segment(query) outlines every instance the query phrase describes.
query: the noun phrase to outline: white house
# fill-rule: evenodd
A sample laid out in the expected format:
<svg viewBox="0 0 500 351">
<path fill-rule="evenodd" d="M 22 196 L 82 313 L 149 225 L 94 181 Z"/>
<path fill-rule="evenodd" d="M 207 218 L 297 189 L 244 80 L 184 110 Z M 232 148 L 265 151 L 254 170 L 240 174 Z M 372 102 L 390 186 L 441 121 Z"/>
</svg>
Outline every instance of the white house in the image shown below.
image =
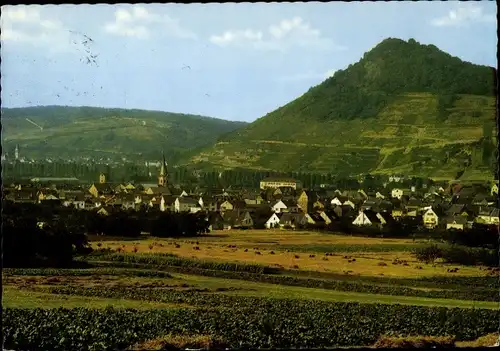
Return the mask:
<svg viewBox="0 0 500 351">
<path fill-rule="evenodd" d="M 63 202 L 63 206 L 68 207 L 71 205 L 72 205 L 77 209 L 85 209 L 85 202 L 84 200 L 76 199 L 74 200 L 66 200 Z"/>
<path fill-rule="evenodd" d="M 226 200 L 220 206 L 220 211 L 229 211 L 234 209 L 234 206 L 230 202 Z"/>
<path fill-rule="evenodd" d="M 174 203 L 174 208 L 175 212 L 189 212 L 194 213 L 199 211 L 197 210 L 201 207 L 200 206 L 197 200 L 192 198 L 186 197 L 177 197 Z"/>
<path fill-rule="evenodd" d="M 372 224 L 372 223 L 366 214 L 362 211 L 360 211 L 358 215 L 352 223 L 353 225 L 360 226 L 367 226 Z"/>
<path fill-rule="evenodd" d="M 433 210 L 432 208 L 428 208 L 424 214 L 423 215 L 423 222 L 425 227 L 429 229 L 432 229 L 438 226 L 438 221 L 439 219 L 437 215 Z"/>
<path fill-rule="evenodd" d="M 331 200 L 331 205 L 335 205 L 340 206 L 342 205 L 342 202 L 337 198 L 339 197 L 335 197 L 335 198 Z"/>
<path fill-rule="evenodd" d="M 403 195 L 403 190 L 398 188 L 394 188 L 393 190 L 392 188 L 391 194 L 392 198 L 394 198 L 401 199 L 401 198 Z"/>
<path fill-rule="evenodd" d="M 492 196 L 496 194 L 497 196 L 498 194 L 498 188 L 497 184 L 494 183 L 491 187 L 491 189 L 490 193 Z"/>
<path fill-rule="evenodd" d="M 273 213 L 273 215 L 266 221 L 265 226 L 268 229 L 273 228 L 279 225 L 280 221 L 280 219 L 277 213 Z"/>
<path fill-rule="evenodd" d="M 371 211 L 365 212 L 360 210 L 359 214 L 353 222 L 352 224 L 354 225 L 361 226 L 368 226 L 374 224 L 384 225 L 388 223 L 387 222 L 383 216 L 379 213 L 376 213 Z"/>
<path fill-rule="evenodd" d="M 287 206 L 283 203 L 284 202 L 280 200 L 276 202 L 272 207 L 273 212 L 278 213 L 285 212 L 283 211 L 287 209 Z"/>
<path fill-rule="evenodd" d="M 447 218 L 446 228 L 447 230 L 452 229 L 464 230 L 465 225 L 467 224 L 467 220 L 465 217 L 461 216 L 454 216 L 448 219 Z"/>
</svg>

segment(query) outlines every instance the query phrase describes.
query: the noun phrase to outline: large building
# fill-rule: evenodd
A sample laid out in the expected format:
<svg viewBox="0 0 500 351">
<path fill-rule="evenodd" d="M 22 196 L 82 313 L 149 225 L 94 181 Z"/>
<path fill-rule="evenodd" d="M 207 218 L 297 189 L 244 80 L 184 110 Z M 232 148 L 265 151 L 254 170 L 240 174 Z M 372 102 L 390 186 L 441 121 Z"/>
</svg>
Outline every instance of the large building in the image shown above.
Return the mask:
<svg viewBox="0 0 500 351">
<path fill-rule="evenodd" d="M 291 178 L 287 178 L 267 177 L 269 178 L 265 178 L 260 181 L 260 188 L 263 190 L 269 188 L 292 187 L 290 188 L 296 189 L 300 187 L 300 183 L 296 180 Z"/>
</svg>

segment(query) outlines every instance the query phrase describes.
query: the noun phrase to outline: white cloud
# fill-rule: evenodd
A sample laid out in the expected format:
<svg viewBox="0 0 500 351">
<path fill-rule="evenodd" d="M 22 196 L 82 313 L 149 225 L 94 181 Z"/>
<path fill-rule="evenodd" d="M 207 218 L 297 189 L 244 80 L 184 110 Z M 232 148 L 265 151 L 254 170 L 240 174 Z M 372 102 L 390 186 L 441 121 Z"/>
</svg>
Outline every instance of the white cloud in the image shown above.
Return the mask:
<svg viewBox="0 0 500 351">
<path fill-rule="evenodd" d="M 283 20 L 279 23 L 275 25 L 271 25 L 266 32 L 259 30 L 250 29 L 242 30 L 229 30 L 220 35 L 212 35 L 209 40 L 215 44 L 222 47 L 231 46 L 250 47 L 250 48 L 266 50 L 276 50 L 283 51 L 295 46 L 304 47 L 314 47 L 324 49 L 331 49 L 344 50 L 345 48 L 340 46 L 336 46 L 331 40 L 322 36 L 320 30 L 313 28 L 300 17 L 295 17 L 289 20 Z"/>
<path fill-rule="evenodd" d="M 3 6 L 1 18 L 1 41 L 7 41 L 25 43 L 39 46 L 46 45 L 50 42 L 53 43 L 59 40 L 65 35 L 62 23 L 55 19 L 48 19 L 43 17 L 41 13 L 41 6 L 33 5 L 28 6 L 21 5 L 17 6 Z"/>
<path fill-rule="evenodd" d="M 66 54 L 79 54 L 80 49 L 70 43 L 75 42 L 75 36 L 65 26 L 61 21 L 51 15 L 44 6 L 36 5 L 17 5 L 15 6 L 2 6 L 2 10 L 0 22 L 1 32 L 0 37 L 2 45 L 7 49 L 11 45 L 21 45 L 25 47 L 33 47 L 40 52 L 47 53 L 51 55 Z"/>
<path fill-rule="evenodd" d="M 129 8 L 121 8 L 115 11 L 115 18 L 113 22 L 106 23 L 104 27 L 105 31 L 111 34 L 128 37 L 134 37 L 138 39 L 147 39 L 151 37 L 153 33 L 157 33 L 185 39 L 195 39 L 196 35 L 180 26 L 178 20 L 172 18 L 167 15 L 161 15 L 149 12 L 146 8 L 137 5 Z"/>
<path fill-rule="evenodd" d="M 437 18 L 431 21 L 431 24 L 435 26 L 463 26 L 472 23 L 494 23 L 496 19 L 495 14 L 484 13 L 483 8 L 474 4 L 462 4 L 455 9 L 451 11 L 445 16 Z"/>
</svg>

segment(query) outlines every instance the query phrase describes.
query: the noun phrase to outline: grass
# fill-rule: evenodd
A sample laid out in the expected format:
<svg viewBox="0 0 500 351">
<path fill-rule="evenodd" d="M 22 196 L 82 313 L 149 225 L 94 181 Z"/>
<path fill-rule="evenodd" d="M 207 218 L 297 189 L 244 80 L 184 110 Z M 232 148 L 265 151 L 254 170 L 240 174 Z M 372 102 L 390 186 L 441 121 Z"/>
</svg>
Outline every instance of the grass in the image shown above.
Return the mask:
<svg viewBox="0 0 500 351">
<path fill-rule="evenodd" d="M 257 283 L 216 278 L 187 275 L 175 275 L 192 285 L 209 288 L 226 287 L 232 287 L 239 288 L 239 290 L 221 293 L 225 294 L 243 296 L 251 296 L 281 298 L 306 299 L 334 302 L 350 302 L 373 303 L 402 304 L 424 306 L 430 306 L 470 308 L 483 308 L 494 309 L 498 308 L 498 303 L 493 302 L 473 301 L 468 301 L 445 299 L 436 299 L 415 297 L 395 296 L 361 293 L 336 291 L 323 289 L 295 287 L 261 283 Z"/>
<path fill-rule="evenodd" d="M 449 275 L 446 269 L 458 267 L 459 271 L 453 275 L 474 276 L 481 276 L 486 274 L 478 267 L 425 264 L 418 262 L 409 251 L 424 244 L 424 240 L 371 238 L 329 234 L 307 231 L 261 230 L 234 231 L 216 231 L 206 236 L 188 240 L 184 239 L 180 240 L 152 238 L 133 241 L 125 240 L 104 241 L 100 242 L 102 248 L 120 249 L 126 252 L 149 253 L 170 253 L 182 257 L 216 261 L 236 262 L 278 266 L 289 269 L 297 269 L 303 271 L 311 271 L 341 273 L 366 276 L 414 277 L 443 276 Z M 395 259 L 407 261 L 407 265 L 391 264 Z M 325 256 L 325 252 L 336 253 L 332 256 Z M 92 245 L 96 248 L 98 243 L 93 240 Z M 381 261 L 387 265 L 381 266 Z M 175 242 L 181 246 L 176 247 Z M 200 250 L 195 250 L 195 245 Z M 418 265 L 423 269 L 417 269 Z"/>
<path fill-rule="evenodd" d="M 4 306 L 33 308 L 38 307 L 54 308 L 63 306 L 68 307 L 81 307 L 104 308 L 110 305 L 120 308 L 162 308 L 189 307 L 185 305 L 150 303 L 132 300 L 92 298 L 58 295 L 22 290 L 31 281 L 31 287 L 46 287 L 55 285 L 89 287 L 100 287 L 125 286 L 139 288 L 152 287 L 179 291 L 197 289 L 208 289 L 207 294 L 224 294 L 240 296 L 281 298 L 307 300 L 315 300 L 331 302 L 351 302 L 397 304 L 425 306 L 496 309 L 499 305 L 495 302 L 469 301 L 400 296 L 390 296 L 364 293 L 346 292 L 314 288 L 307 288 L 251 282 L 240 280 L 216 278 L 183 274 L 173 274 L 173 278 L 168 279 L 156 278 L 113 276 L 100 277 L 96 276 L 78 277 L 60 276 L 54 283 L 54 277 L 37 277 L 21 276 L 4 278 Z M 232 288 L 232 290 L 218 291 L 222 288 Z"/>
<path fill-rule="evenodd" d="M 111 306 L 115 308 L 131 308 L 140 309 L 163 308 L 187 307 L 173 304 L 135 300 L 102 298 L 92 297 L 84 297 L 69 295 L 57 295 L 48 293 L 36 292 L 24 290 L 14 286 L 4 286 L 2 294 L 2 308 L 45 308 L 49 309 L 62 307 L 69 308 L 89 308 L 102 309 Z"/>
</svg>

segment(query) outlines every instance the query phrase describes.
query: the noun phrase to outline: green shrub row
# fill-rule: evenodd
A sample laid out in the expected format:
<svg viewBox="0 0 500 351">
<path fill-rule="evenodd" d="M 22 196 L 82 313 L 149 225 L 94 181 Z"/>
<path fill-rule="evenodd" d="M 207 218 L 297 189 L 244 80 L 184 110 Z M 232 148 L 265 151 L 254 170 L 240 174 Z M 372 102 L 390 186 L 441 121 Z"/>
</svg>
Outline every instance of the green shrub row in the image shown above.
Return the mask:
<svg viewBox="0 0 500 351">
<path fill-rule="evenodd" d="M 168 272 L 156 270 L 132 269 L 109 267 L 94 267 L 96 268 L 78 269 L 69 269 L 37 268 L 5 268 L 2 272 L 4 276 L 90 276 L 99 275 L 122 276 L 148 277 L 155 278 L 172 278 L 172 275 Z"/>
<path fill-rule="evenodd" d="M 171 267 L 113 262 L 107 263 L 101 262 L 102 265 L 110 264 L 116 267 L 147 269 L 163 269 L 173 273 L 179 273 L 205 276 L 217 278 L 242 280 L 254 282 L 275 284 L 280 285 L 323 289 L 352 292 L 399 296 L 409 296 L 431 298 L 483 301 L 498 301 L 498 289 L 492 288 L 488 288 L 472 289 L 468 286 L 462 286 L 460 290 L 425 291 L 401 286 L 384 286 L 364 283 L 359 281 L 346 281 L 306 278 L 301 278 L 283 275 L 271 275 L 243 272 L 219 271 L 202 269 L 195 267 Z"/>
<path fill-rule="evenodd" d="M 332 347 L 359 345 L 371 345 L 382 335 L 423 335 L 456 336 L 457 340 L 470 340 L 497 330 L 498 311 L 490 310 L 451 309 L 396 305 L 345 303 L 330 303 L 314 301 L 303 302 L 265 299 L 255 305 L 256 299 L 239 299 L 245 303 L 236 304 L 230 309 L 158 309 L 152 310 L 110 309 L 4 309 L 2 319 L 5 348 L 23 350 L 102 350 L 125 349 L 134 343 L 159 337 L 166 334 L 205 334 L 225 340 L 233 349 L 244 345 L 257 348 L 292 348 Z M 243 304 L 248 308 L 241 308 Z"/>
<path fill-rule="evenodd" d="M 393 244 L 329 244 L 331 245 L 324 244 L 286 245 L 272 246 L 273 250 L 288 250 L 301 252 L 328 253 L 347 253 L 380 252 L 410 252 L 414 249 L 422 246 L 425 244 L 419 243 L 409 245 Z"/>
<path fill-rule="evenodd" d="M 354 279 L 361 282 L 377 284 L 431 288 L 444 289 L 462 289 L 466 286 L 469 288 L 487 288 L 498 289 L 500 286 L 499 278 L 494 276 L 461 276 L 457 275 L 435 276 L 412 278 L 396 278 L 381 276 L 358 276 L 354 277 L 349 275 L 339 273 L 311 271 L 289 271 L 283 270 L 283 274 L 289 274 L 293 272 L 294 276 L 334 280 L 351 281 Z"/>
<path fill-rule="evenodd" d="M 464 265 L 486 265 L 492 267 L 498 267 L 499 255 L 498 251 L 491 249 L 467 247 L 458 245 L 440 246 L 434 244 L 423 247 L 414 249 L 413 252 L 419 261 L 427 262 L 431 262 L 439 258 L 443 259 L 445 262 Z"/>
<path fill-rule="evenodd" d="M 101 261 L 108 261 L 130 263 L 146 264 L 161 265 L 179 267 L 189 267 L 214 270 L 238 272 L 243 272 L 267 274 L 273 274 L 279 272 L 278 268 L 255 264 L 250 264 L 226 262 L 207 261 L 198 259 L 192 259 L 180 257 L 175 257 L 151 254 L 139 254 L 117 253 L 113 253 L 109 254 L 88 256 L 90 262 L 98 260 Z"/>
</svg>

